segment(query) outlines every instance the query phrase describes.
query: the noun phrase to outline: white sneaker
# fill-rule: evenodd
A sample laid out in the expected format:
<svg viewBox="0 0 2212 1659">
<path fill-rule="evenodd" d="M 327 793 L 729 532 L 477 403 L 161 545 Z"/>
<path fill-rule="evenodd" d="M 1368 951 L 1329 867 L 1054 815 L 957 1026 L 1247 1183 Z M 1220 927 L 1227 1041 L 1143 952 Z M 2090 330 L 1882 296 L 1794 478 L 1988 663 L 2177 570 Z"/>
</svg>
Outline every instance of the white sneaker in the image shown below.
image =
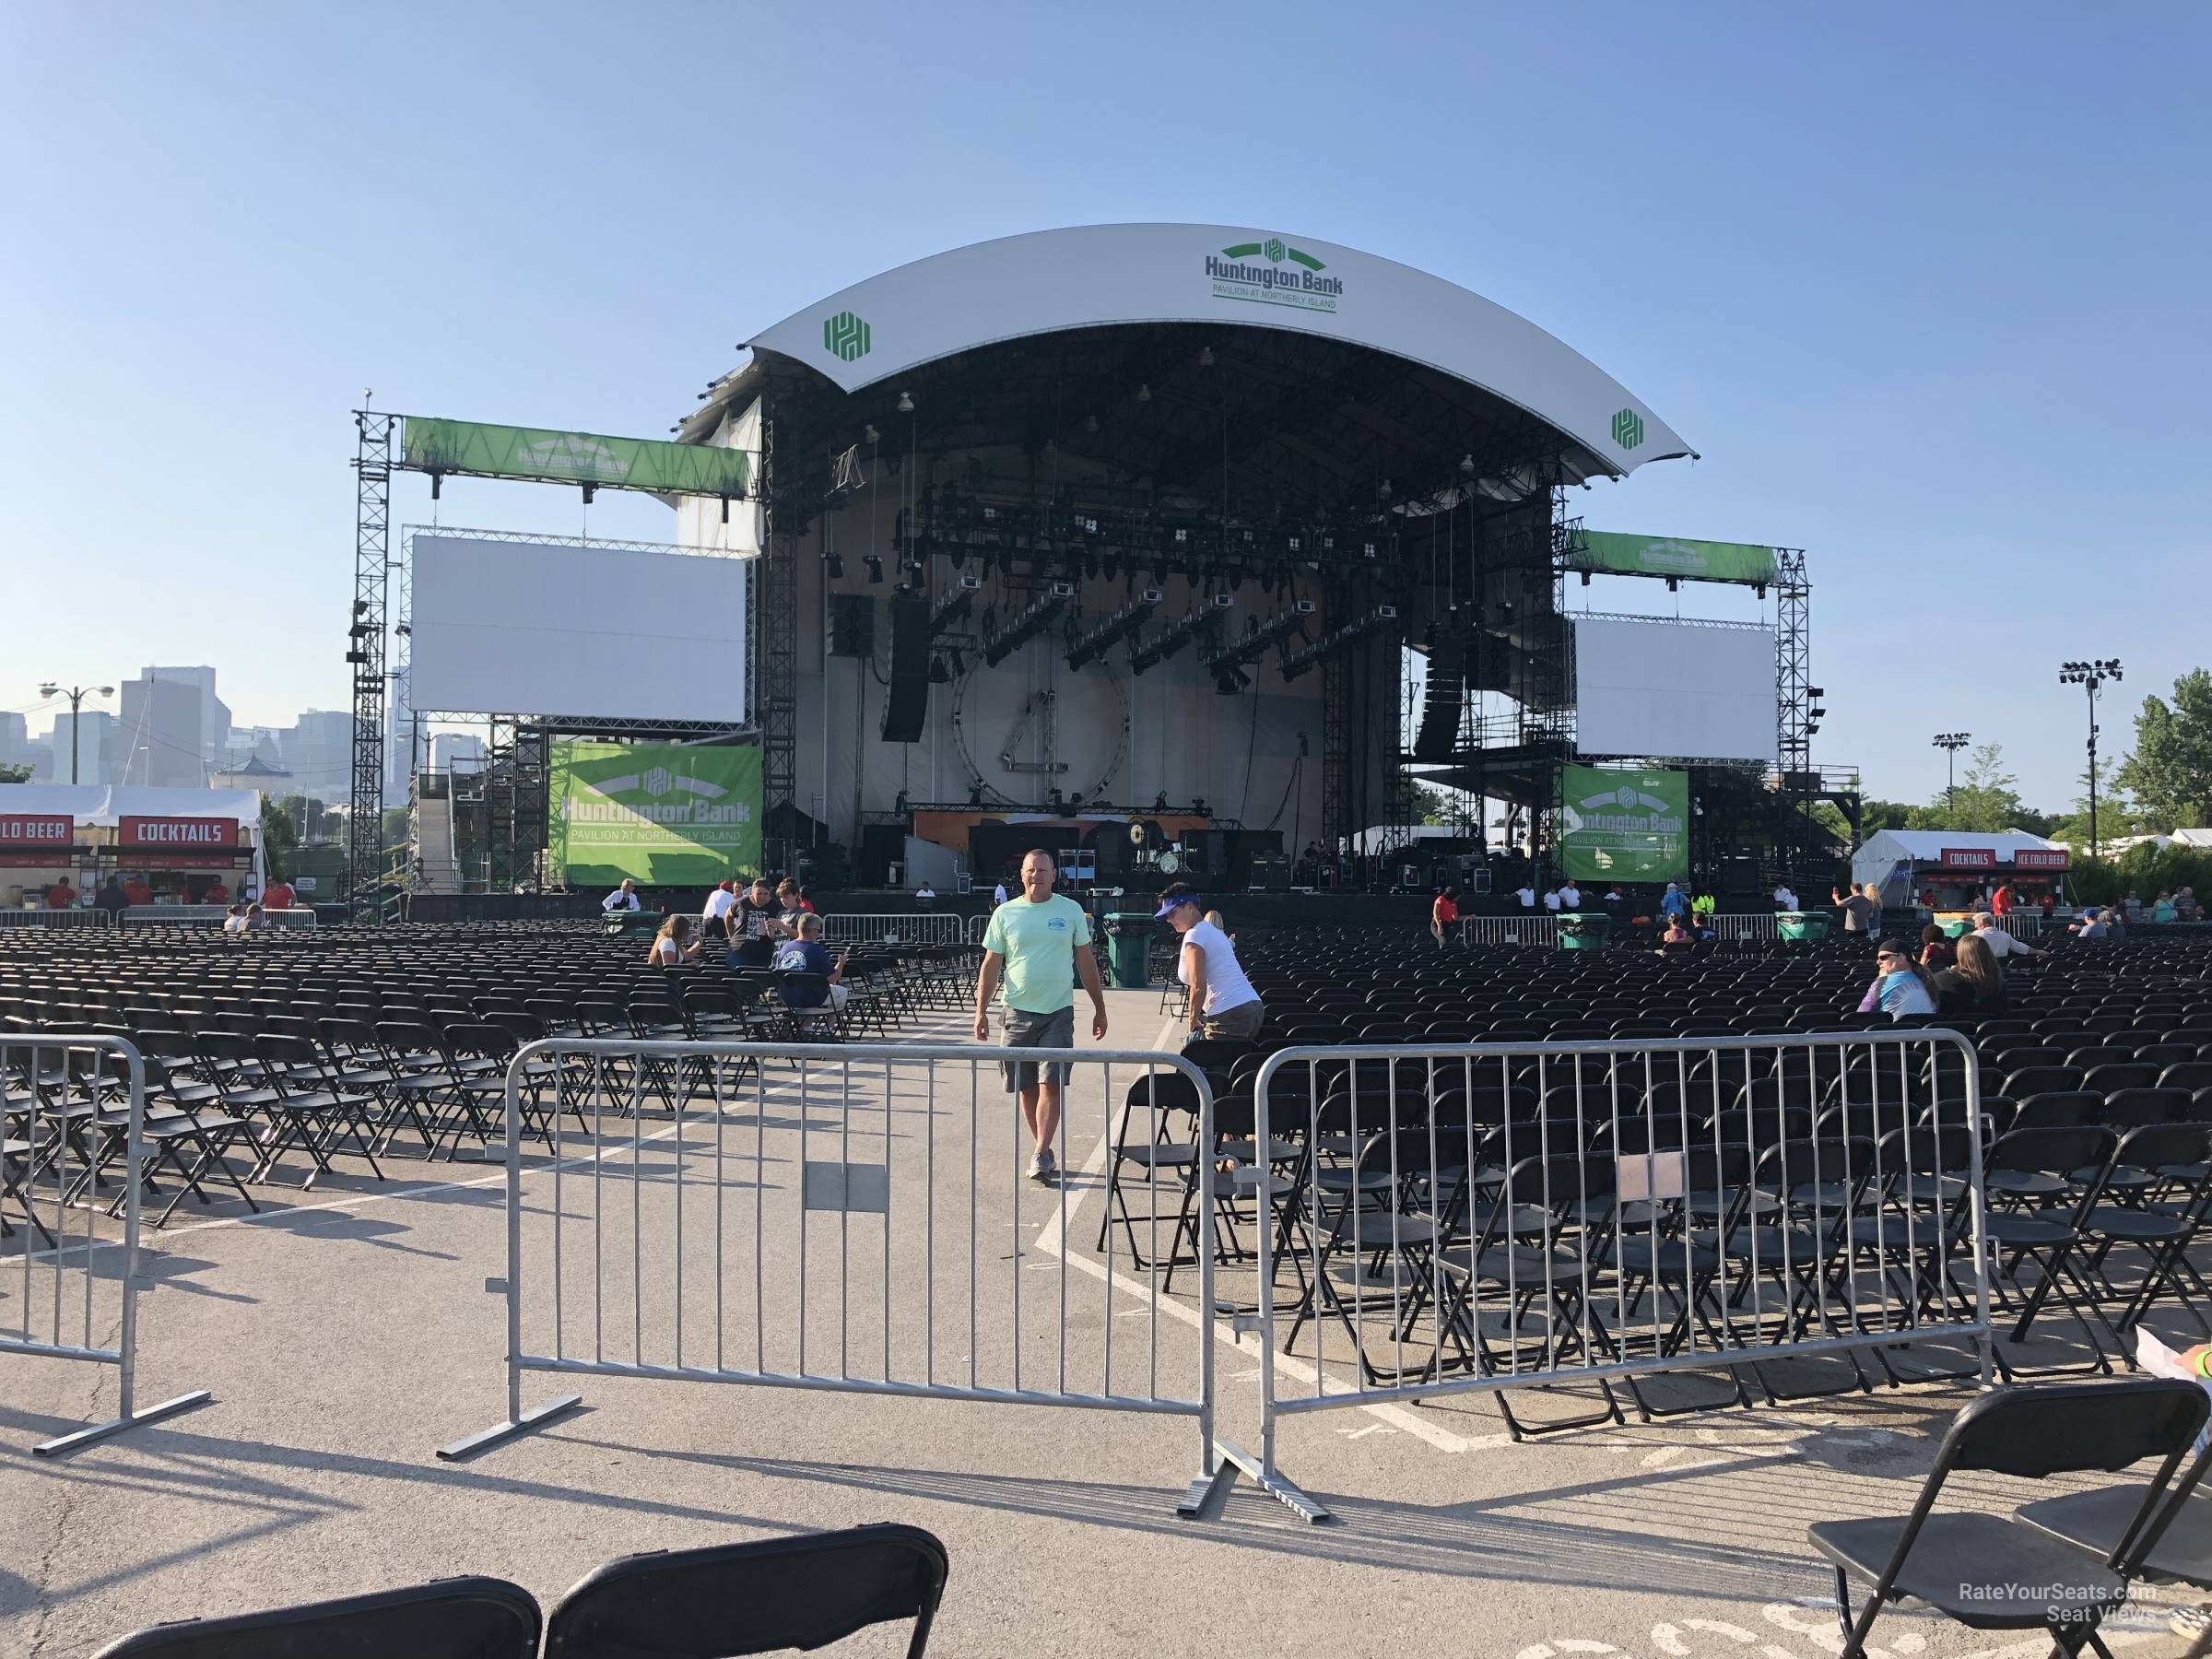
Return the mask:
<svg viewBox="0 0 2212 1659">
<path fill-rule="evenodd" d="M 1057 1172 L 1053 1155 L 1050 1149 L 1039 1149 L 1033 1157 L 1029 1171 L 1030 1179 L 1043 1184 L 1049 1184 L 1056 1178 Z"/>
</svg>

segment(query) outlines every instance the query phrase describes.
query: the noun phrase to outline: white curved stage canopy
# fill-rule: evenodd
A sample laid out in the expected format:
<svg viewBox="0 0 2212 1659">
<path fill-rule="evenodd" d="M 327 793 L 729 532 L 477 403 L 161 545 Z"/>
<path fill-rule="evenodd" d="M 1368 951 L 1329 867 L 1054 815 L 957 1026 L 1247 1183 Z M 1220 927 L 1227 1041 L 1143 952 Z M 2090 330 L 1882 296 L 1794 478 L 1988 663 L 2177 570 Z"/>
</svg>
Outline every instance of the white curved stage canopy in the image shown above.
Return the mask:
<svg viewBox="0 0 2212 1659">
<path fill-rule="evenodd" d="M 1285 330 L 1374 348 L 1441 371 L 1523 408 L 1567 434 L 1618 476 L 1649 462 L 1697 453 L 1649 407 L 1586 359 L 1527 320 L 1453 283 L 1385 258 L 1307 237 L 1232 226 L 1134 224 L 1058 229 L 985 241 L 916 261 L 852 286 L 785 319 L 745 344 L 811 367 L 849 394 L 954 354 L 1023 337 L 1124 324 L 1215 323 Z"/>
</svg>

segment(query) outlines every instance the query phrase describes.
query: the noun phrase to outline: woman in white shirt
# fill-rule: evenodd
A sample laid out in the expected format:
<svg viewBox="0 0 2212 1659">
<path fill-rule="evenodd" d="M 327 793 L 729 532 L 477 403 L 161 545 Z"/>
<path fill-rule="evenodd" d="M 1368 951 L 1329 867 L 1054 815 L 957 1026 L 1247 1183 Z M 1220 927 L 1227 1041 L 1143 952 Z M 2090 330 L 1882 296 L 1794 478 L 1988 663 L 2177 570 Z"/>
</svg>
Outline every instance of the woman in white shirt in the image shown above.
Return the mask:
<svg viewBox="0 0 2212 1659">
<path fill-rule="evenodd" d="M 1177 883 L 1163 890 L 1155 920 L 1165 920 L 1182 936 L 1177 978 L 1188 988 L 1189 1039 L 1251 1039 L 1257 1035 L 1264 1018 L 1264 1006 L 1238 961 L 1234 945 L 1222 928 L 1206 913 L 1202 899 L 1186 884 Z"/>
<path fill-rule="evenodd" d="M 666 917 L 654 937 L 649 949 L 647 965 L 672 969 L 682 961 L 696 959 L 705 940 L 689 940 L 690 918 L 678 914 Z"/>
</svg>

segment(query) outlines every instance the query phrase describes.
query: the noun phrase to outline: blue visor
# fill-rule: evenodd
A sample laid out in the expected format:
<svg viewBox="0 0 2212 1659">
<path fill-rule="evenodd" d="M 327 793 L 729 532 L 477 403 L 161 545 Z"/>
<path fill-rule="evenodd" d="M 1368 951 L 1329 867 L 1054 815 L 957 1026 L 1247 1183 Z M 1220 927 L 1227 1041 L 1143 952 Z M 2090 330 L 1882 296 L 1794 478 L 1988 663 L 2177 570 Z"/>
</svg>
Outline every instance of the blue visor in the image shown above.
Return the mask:
<svg viewBox="0 0 2212 1659">
<path fill-rule="evenodd" d="M 1156 921 L 1166 920 L 1175 909 L 1184 905 L 1191 905 L 1205 909 L 1203 900 L 1195 895 L 1182 895 L 1163 901 L 1154 916 Z"/>
</svg>

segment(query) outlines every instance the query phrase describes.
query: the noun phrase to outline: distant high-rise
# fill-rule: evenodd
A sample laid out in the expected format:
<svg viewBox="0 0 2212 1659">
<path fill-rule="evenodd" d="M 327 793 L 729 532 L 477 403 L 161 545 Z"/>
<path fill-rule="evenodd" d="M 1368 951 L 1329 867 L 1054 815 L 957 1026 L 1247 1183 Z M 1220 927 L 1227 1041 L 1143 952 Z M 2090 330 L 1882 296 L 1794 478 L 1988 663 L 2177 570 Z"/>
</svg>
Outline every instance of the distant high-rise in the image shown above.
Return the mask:
<svg viewBox="0 0 2212 1659">
<path fill-rule="evenodd" d="M 107 711 L 88 709 L 75 717 L 65 709 L 55 715 L 53 727 L 46 742 L 49 757 L 46 769 L 37 781 L 66 784 L 72 782 L 72 729 L 74 724 L 76 782 L 86 785 L 105 785 L 116 782 L 120 765 L 119 738 L 116 717 Z"/>
<path fill-rule="evenodd" d="M 431 735 L 429 745 L 429 766 L 431 771 L 463 772 L 483 770 L 487 752 L 484 739 L 473 734 L 453 732 L 438 732 Z"/>
<path fill-rule="evenodd" d="M 26 715 L 19 713 L 0 712 L 0 765 L 16 766 L 30 762 L 33 759 Z"/>
<path fill-rule="evenodd" d="M 217 694 L 217 669 L 207 665 L 183 665 L 176 666 L 151 666 L 142 669 L 140 678 L 191 685 L 201 693 L 199 754 L 203 762 L 215 767 L 223 763 L 230 727 L 230 711 Z"/>
<path fill-rule="evenodd" d="M 118 782 L 130 785 L 204 787 L 207 784 L 207 705 L 212 700 L 213 669 L 150 670 L 122 686 L 122 713 L 118 735 L 122 749 Z M 171 676 L 206 676 L 206 688 L 196 679 Z"/>
</svg>

